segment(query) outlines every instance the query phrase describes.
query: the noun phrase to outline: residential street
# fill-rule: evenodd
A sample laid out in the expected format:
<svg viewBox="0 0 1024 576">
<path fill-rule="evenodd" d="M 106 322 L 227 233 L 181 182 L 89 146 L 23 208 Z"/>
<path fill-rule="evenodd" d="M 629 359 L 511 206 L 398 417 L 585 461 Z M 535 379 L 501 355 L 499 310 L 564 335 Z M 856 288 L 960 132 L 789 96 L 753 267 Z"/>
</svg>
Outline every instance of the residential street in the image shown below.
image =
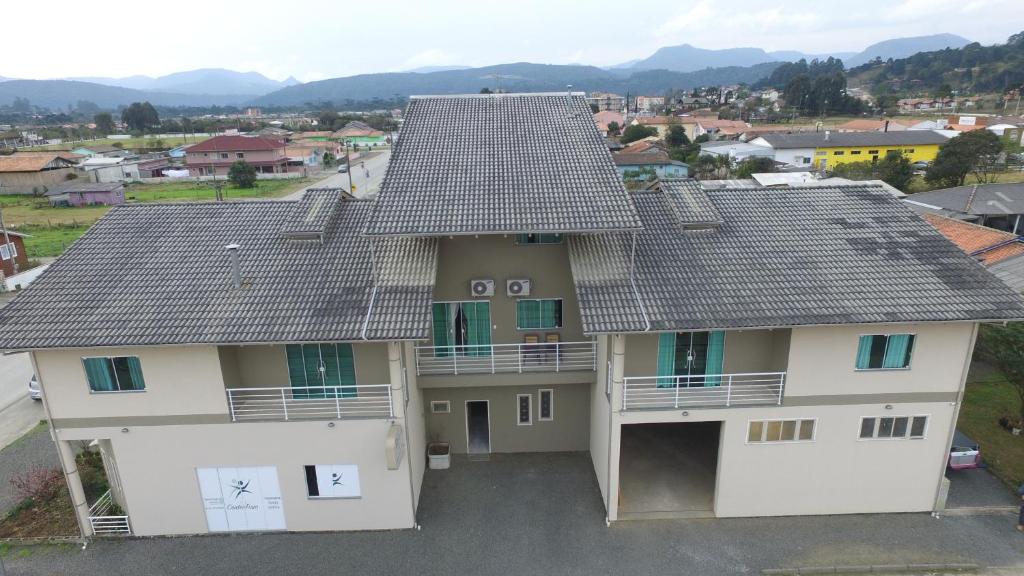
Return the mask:
<svg viewBox="0 0 1024 576">
<path fill-rule="evenodd" d="M 363 153 L 362 157 L 353 160 L 351 182 L 356 187 L 355 196 L 359 198 L 364 198 L 374 195 L 379 189 L 391 153 L 389 149 L 379 152 Z M 332 175 L 283 198 L 283 200 L 298 200 L 308 188 L 349 188 L 349 174 L 334 172 Z M 369 178 L 365 175 L 368 170 Z"/>
<path fill-rule="evenodd" d="M 17 353 L 19 354 L 0 355 L 0 448 L 8 445 L 45 418 L 45 413 L 41 402 L 31 400 L 28 396 L 28 384 L 33 372 L 28 353 Z"/>
</svg>

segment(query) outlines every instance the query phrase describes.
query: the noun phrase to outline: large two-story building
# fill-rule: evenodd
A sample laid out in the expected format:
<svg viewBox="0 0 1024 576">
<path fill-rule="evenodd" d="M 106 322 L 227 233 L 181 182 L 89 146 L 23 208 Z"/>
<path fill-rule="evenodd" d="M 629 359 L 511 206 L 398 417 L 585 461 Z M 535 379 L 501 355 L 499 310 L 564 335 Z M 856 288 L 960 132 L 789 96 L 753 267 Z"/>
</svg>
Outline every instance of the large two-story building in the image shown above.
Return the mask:
<svg viewBox="0 0 1024 576">
<path fill-rule="evenodd" d="M 743 516 L 931 511 L 941 502 L 944 468 L 979 322 L 1024 318 L 1021 298 L 886 192 L 875 186 L 704 189 L 691 180 L 665 180 L 660 190 L 626 191 L 581 93 L 413 97 L 377 199 L 354 200 L 339 190 L 312 190 L 299 201 L 116 206 L 0 314 L 0 350 L 30 350 L 83 532 L 125 530 L 142 535 L 271 530 L 309 531 L 411 528 L 416 525 L 429 442 L 447 442 L 459 457 L 452 466 L 489 466 L 488 453 L 577 452 L 589 454 L 609 521 L 680 516 Z M 98 441 L 120 515 L 112 516 L 85 499 L 72 454 L 79 440 Z"/>
<path fill-rule="evenodd" d="M 842 132 L 834 133 L 830 131 L 798 133 L 774 133 L 764 134 L 751 140 L 750 144 L 772 149 L 776 161 L 798 167 L 810 167 L 820 170 L 830 169 L 840 164 L 855 162 L 873 162 L 893 155 L 905 157 L 911 162 L 931 162 L 936 158 L 940 146 L 948 140 L 948 135 L 932 130 L 905 130 L 878 132 Z"/>
</svg>

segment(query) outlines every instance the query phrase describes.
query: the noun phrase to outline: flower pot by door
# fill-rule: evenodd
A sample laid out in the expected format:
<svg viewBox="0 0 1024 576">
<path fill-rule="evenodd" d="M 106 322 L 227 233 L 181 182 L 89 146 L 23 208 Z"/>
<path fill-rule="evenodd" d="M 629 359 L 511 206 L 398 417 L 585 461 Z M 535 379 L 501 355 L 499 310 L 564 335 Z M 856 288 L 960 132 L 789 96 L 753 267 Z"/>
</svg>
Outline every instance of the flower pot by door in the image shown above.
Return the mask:
<svg viewBox="0 0 1024 576">
<path fill-rule="evenodd" d="M 428 444 L 427 448 L 428 456 L 428 464 L 430 469 L 439 470 L 448 469 L 450 466 L 450 444 L 447 442 L 433 442 Z"/>
</svg>

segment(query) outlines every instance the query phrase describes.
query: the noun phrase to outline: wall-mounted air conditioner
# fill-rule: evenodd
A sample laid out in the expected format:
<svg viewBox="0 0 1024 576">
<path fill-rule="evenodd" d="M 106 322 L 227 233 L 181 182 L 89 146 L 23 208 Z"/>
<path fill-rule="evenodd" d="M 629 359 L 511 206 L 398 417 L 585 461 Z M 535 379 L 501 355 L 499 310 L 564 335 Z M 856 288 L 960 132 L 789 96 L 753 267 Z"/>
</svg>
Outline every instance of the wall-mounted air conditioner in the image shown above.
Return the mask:
<svg viewBox="0 0 1024 576">
<path fill-rule="evenodd" d="M 524 279 L 507 279 L 506 284 L 506 292 L 509 297 L 529 296 L 531 291 L 531 280 L 523 278 Z"/>
<path fill-rule="evenodd" d="M 470 290 L 473 297 L 482 297 L 493 296 L 495 292 L 495 282 L 491 279 L 475 279 L 470 281 Z"/>
</svg>

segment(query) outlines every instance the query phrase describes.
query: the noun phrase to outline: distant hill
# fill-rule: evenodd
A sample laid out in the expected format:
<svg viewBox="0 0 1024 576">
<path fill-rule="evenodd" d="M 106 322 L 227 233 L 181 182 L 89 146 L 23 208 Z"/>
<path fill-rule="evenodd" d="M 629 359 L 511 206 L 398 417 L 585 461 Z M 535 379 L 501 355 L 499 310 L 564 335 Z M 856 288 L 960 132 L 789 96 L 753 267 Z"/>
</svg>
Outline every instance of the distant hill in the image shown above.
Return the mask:
<svg viewBox="0 0 1024 576">
<path fill-rule="evenodd" d="M 661 94 L 672 88 L 685 89 L 712 84 L 752 83 L 770 74 L 779 63 L 764 63 L 756 66 L 716 68 L 684 73 L 662 70 L 638 71 L 624 74 L 591 66 L 517 63 L 484 67 L 423 73 L 408 72 L 358 75 L 312 82 L 282 89 L 255 99 L 255 104 L 289 106 L 326 102 L 339 104 L 349 101 L 366 101 L 376 99 L 390 99 L 395 95 L 476 93 L 483 87 L 516 92 L 562 91 L 570 84 L 575 91 L 608 91 L 653 94 Z"/>
<path fill-rule="evenodd" d="M 710 68 L 739 66 L 743 67 L 770 62 L 795 61 L 801 59 L 825 58 L 830 55 L 810 55 L 795 51 L 768 52 L 759 48 L 735 48 L 715 50 L 695 47 L 689 44 L 676 46 L 663 47 L 650 56 L 632 63 L 628 68 L 634 70 L 662 69 L 680 72 L 689 72 Z M 842 57 L 838 53 L 831 56 Z"/>
<path fill-rule="evenodd" d="M 241 104 L 242 100 L 238 96 L 222 95 L 199 95 L 144 91 L 133 89 L 79 81 L 59 80 L 8 80 L 0 84 L 0 105 L 9 105 L 18 97 L 27 98 L 32 105 L 50 108 L 65 108 L 81 100 L 90 101 L 105 109 L 112 109 L 138 101 L 148 101 L 155 105 L 180 106 L 200 106 Z"/>
<path fill-rule="evenodd" d="M 446 66 L 442 65 L 440 66 L 425 66 L 407 70 L 405 72 L 422 73 L 427 73 L 458 70 L 463 70 L 471 68 L 470 66 L 454 65 L 448 65 Z"/>
<path fill-rule="evenodd" d="M 969 44 L 970 40 L 954 34 L 943 33 L 933 35 L 892 39 L 873 44 L 869 46 L 859 53 L 849 58 L 843 58 L 845 66 L 849 68 L 858 66 L 878 58 L 883 60 L 905 58 L 920 52 L 928 52 L 950 48 L 960 48 Z"/>
<path fill-rule="evenodd" d="M 238 72 L 225 69 L 211 68 L 179 72 L 154 78 L 142 75 L 138 75 L 121 78 L 91 77 L 80 77 L 68 79 L 131 89 L 197 95 L 231 95 L 249 98 L 264 94 L 299 82 L 291 77 L 292 83 L 275 81 L 257 72 Z"/>
</svg>

